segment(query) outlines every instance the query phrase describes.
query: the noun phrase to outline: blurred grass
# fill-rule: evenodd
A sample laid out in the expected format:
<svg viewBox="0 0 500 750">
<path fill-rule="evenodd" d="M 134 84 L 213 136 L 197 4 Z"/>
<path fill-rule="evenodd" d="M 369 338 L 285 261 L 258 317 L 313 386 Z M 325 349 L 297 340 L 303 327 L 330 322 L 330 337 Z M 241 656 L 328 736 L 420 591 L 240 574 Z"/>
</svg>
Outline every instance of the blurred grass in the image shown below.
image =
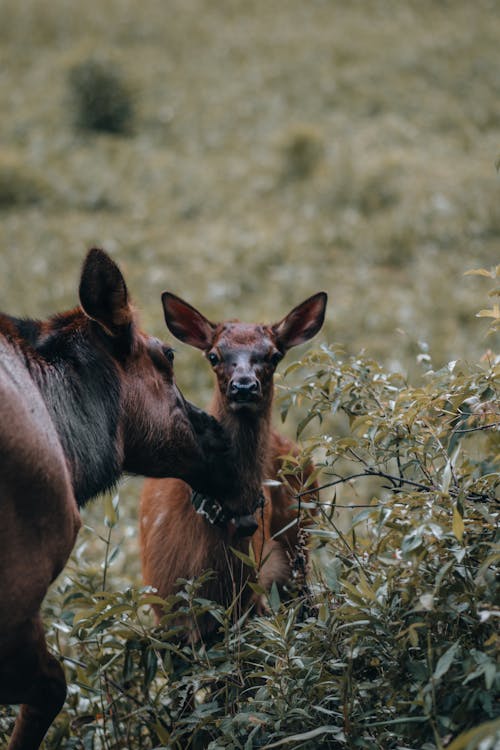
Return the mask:
<svg viewBox="0 0 500 750">
<path fill-rule="evenodd" d="M 458 356 L 475 357 L 486 345 L 472 333 L 479 283 L 462 277 L 464 269 L 496 263 L 500 230 L 499 182 L 494 167 L 500 132 L 500 18 L 492 2 L 352 2 L 238 2 L 226 0 L 208 6 L 199 0 L 137 3 L 114 0 L 78 5 L 59 0 L 33 0 L 25 3 L 3 0 L 0 33 L 2 152 L 21 154 L 25 169 L 35 171 L 60 196 L 56 206 L 13 205 L 2 211 L 1 308 L 39 316 L 74 303 L 79 261 L 89 244 L 104 244 L 126 267 L 132 290 L 148 328 L 163 333 L 159 294 L 166 287 L 191 299 L 212 317 L 276 318 L 308 294 L 323 288 L 330 292 L 330 311 L 324 338 L 339 340 L 353 352 L 365 346 L 372 355 L 410 367 L 417 339 L 426 338 L 439 361 Z M 136 135 L 132 138 L 80 135 L 71 128 L 75 113 L 68 111 L 68 75 L 73 66 L 96 56 L 118 66 L 137 94 Z M 193 397 L 208 388 L 208 377 L 199 382 L 191 352 L 178 357 L 178 378 Z M 303 179 L 285 178 L 295 173 L 293 142 L 298 130 L 308 141 L 314 164 L 306 165 Z"/>
<path fill-rule="evenodd" d="M 197 0 L 109 0 L 79 4 L 58 0 L 1 0 L 0 49 L 1 154 L 5 162 L 16 163 L 19 176 L 34 176 L 37 202 L 15 200 L 1 206 L 0 307 L 14 314 L 42 316 L 75 304 L 79 269 L 86 248 L 96 244 L 106 247 L 123 267 L 146 329 L 165 337 L 159 293 L 166 288 L 186 298 L 214 319 L 276 320 L 308 295 L 324 288 L 331 295 L 327 322 L 317 341 L 338 341 L 351 353 L 364 348 L 371 356 L 411 371 L 422 339 L 428 342 L 436 366 L 452 357 L 478 358 L 487 346 L 473 315 L 482 304 L 481 279 L 462 276 L 468 268 L 497 264 L 500 229 L 500 188 L 495 166 L 500 136 L 500 15 L 493 1 L 378 0 L 374 2 L 226 0 L 208 4 Z M 74 66 L 96 58 L 118 68 L 134 94 L 135 119 L 132 137 L 77 132 L 69 102 L 68 77 Z M 177 345 L 176 378 L 188 396 L 201 405 L 207 402 L 212 382 L 207 368 L 199 366 L 199 353 Z M 295 414 L 285 429 L 293 433 Z"/>
</svg>

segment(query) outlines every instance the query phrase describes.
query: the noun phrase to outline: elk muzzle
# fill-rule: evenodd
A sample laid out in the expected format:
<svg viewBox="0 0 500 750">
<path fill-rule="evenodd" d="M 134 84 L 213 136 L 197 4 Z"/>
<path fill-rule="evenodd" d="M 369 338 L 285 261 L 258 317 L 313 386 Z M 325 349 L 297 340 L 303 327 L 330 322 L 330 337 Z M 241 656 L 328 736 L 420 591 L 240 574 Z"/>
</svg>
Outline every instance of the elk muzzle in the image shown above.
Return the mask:
<svg viewBox="0 0 500 750">
<path fill-rule="evenodd" d="M 228 392 L 227 394 L 230 401 L 236 404 L 251 404 L 259 400 L 261 393 L 261 389 L 260 384 L 257 378 L 249 376 L 242 376 L 238 377 L 233 377 L 228 384 Z"/>
<path fill-rule="evenodd" d="M 250 537 L 258 530 L 258 524 L 253 514 L 244 516 L 233 518 L 230 522 L 230 530 L 232 534 L 237 537 Z"/>
</svg>

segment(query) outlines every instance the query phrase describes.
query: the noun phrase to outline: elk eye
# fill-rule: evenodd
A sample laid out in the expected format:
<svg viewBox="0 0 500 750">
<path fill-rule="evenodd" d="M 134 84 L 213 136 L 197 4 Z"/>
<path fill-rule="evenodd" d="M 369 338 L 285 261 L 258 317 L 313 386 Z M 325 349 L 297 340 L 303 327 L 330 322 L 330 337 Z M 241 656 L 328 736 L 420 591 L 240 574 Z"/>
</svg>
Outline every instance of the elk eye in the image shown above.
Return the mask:
<svg viewBox="0 0 500 750">
<path fill-rule="evenodd" d="M 169 347 L 164 347 L 163 350 L 164 355 L 168 361 L 172 363 L 174 360 L 175 355 L 173 349 Z"/>
<path fill-rule="evenodd" d="M 214 366 L 218 364 L 219 360 L 218 356 L 214 353 L 216 352 L 210 352 L 208 355 L 208 359 L 211 365 Z"/>
<path fill-rule="evenodd" d="M 272 354 L 271 358 L 271 362 L 273 366 L 277 366 L 277 364 L 282 360 L 283 356 L 280 352 L 276 352 Z"/>
</svg>

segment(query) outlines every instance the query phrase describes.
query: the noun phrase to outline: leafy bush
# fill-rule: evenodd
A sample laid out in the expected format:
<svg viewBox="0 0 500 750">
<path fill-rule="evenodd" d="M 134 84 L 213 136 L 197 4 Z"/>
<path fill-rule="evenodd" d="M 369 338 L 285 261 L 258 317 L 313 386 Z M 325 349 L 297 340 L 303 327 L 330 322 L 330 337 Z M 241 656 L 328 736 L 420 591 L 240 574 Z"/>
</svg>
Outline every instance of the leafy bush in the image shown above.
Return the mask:
<svg viewBox="0 0 500 750">
<path fill-rule="evenodd" d="M 134 116 L 134 105 L 132 93 L 119 68 L 111 63 L 93 59 L 88 59 L 74 66 L 70 71 L 68 77 L 68 82 L 70 97 L 70 106 L 73 113 L 75 126 L 84 130 L 123 134 L 129 133 L 132 127 Z"/>
<path fill-rule="evenodd" d="M 310 125 L 294 125 L 282 137 L 280 143 L 280 150 L 282 158 L 282 175 L 284 179 L 299 180 L 305 179 L 311 176 L 317 167 L 324 153 L 324 144 L 320 132 L 314 127 Z"/>
<path fill-rule="evenodd" d="M 50 734 L 47 748 L 174 748 L 242 749 L 283 747 L 388 750 L 495 750 L 500 740 L 499 695 L 500 550 L 498 528 L 500 496 L 500 358 L 489 352 L 481 363 L 454 362 L 434 372 L 428 355 L 419 356 L 426 371 L 416 386 L 364 356 L 346 357 L 336 347 L 325 347 L 288 368 L 287 375 L 300 371 L 300 384 L 282 386 L 282 413 L 299 406 L 307 412 L 298 429 L 304 439 L 304 455 L 288 468 L 298 473 L 311 453 L 321 469 L 322 498 L 311 517 L 310 537 L 314 560 L 308 595 L 285 602 L 274 588 L 269 595 L 269 614 L 235 622 L 233 608 L 226 610 L 198 596 L 200 581 L 187 581 L 178 595 L 167 600 L 162 629 L 154 628 L 147 608 L 159 599 L 153 592 L 124 585 L 112 572 L 119 549 L 114 543 L 119 498 L 105 501 L 105 530 L 97 532 L 105 547 L 102 569 L 85 560 L 85 539 L 46 607 L 51 647 L 64 661 L 70 685 L 68 701 Z M 178 608 L 192 615 L 210 611 L 220 624 L 218 639 L 194 645 L 184 641 L 175 617 Z M 495 305 L 489 312 L 496 329 Z M 0 738 L 8 722 L 4 715 Z M 483 274 L 495 277 L 499 269 Z"/>
<path fill-rule="evenodd" d="M 24 207 L 43 202 L 50 194 L 49 188 L 40 177 L 29 168 L 17 154 L 0 152 L 0 209 L 10 209 Z"/>
</svg>

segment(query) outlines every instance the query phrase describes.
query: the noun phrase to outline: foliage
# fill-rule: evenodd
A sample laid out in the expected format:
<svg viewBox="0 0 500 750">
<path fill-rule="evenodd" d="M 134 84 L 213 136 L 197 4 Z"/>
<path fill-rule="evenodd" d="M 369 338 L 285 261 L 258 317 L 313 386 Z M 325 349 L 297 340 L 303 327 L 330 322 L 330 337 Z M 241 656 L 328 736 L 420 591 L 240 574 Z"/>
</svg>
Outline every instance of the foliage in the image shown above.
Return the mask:
<svg viewBox="0 0 500 750">
<path fill-rule="evenodd" d="M 100 131 L 117 134 L 126 134 L 131 130 L 134 114 L 134 108 L 132 94 L 119 68 L 111 63 L 93 59 L 88 59 L 72 67 L 68 76 L 68 83 L 71 100 L 71 109 L 74 113 L 75 125 L 83 130 Z"/>
<path fill-rule="evenodd" d="M 283 164 L 282 169 L 284 179 L 304 179 L 311 176 L 319 163 L 324 153 L 324 145 L 322 137 L 316 128 L 310 125 L 296 125 L 282 135 L 280 146 Z"/>
<path fill-rule="evenodd" d="M 303 461 L 312 453 L 321 469 L 322 499 L 318 507 L 301 509 L 312 514 L 309 532 L 314 562 L 308 595 L 282 602 L 275 588 L 268 594 L 268 615 L 235 622 L 231 607 L 226 611 L 198 596 L 199 581 L 185 581 L 179 594 L 167 600 L 161 629 L 152 626 L 148 607 L 159 599 L 153 591 L 139 590 L 112 579 L 114 563 L 121 549 L 112 539 L 118 528 L 118 497 L 105 499 L 105 526 L 96 533 L 104 546 L 103 567 L 85 561 L 87 541 L 81 543 L 67 573 L 51 596 L 46 611 L 51 647 L 64 661 L 70 684 L 69 699 L 47 741 L 47 748 L 145 748 L 225 748 L 301 747 L 439 750 L 445 747 L 494 749 L 500 737 L 498 694 L 500 687 L 498 618 L 500 550 L 498 528 L 500 497 L 500 358 L 490 354 L 479 365 L 456 361 L 434 372 L 428 356 L 420 357 L 427 370 L 418 385 L 409 385 L 404 378 L 365 356 L 345 357 L 336 347 L 324 347 L 287 368 L 287 377 L 298 370 L 302 375 L 298 385 L 281 386 L 283 415 L 293 406 L 307 409 L 299 430 L 307 446 L 300 461 L 289 460 L 289 470 L 300 472 Z M 219 623 L 219 634 L 212 642 L 193 644 L 185 642 L 177 619 L 178 612 L 201 615 L 209 610 Z"/>
<path fill-rule="evenodd" d="M 492 334 L 500 330 L 500 306 L 498 302 L 494 302 L 491 308 L 484 309 L 478 312 L 476 316 L 484 318 L 491 319 L 487 334 Z M 495 280 L 500 278 L 500 264 L 494 268 L 488 271 L 487 269 L 476 269 L 468 272 L 469 275 L 477 275 Z M 496 286 L 489 291 L 489 297 L 493 299 L 500 297 L 500 287 Z"/>
<path fill-rule="evenodd" d="M 4 211 L 13 208 L 21 208 L 42 203 L 50 197 L 50 190 L 41 177 L 26 165 L 18 154 L 0 152 L 0 210 Z"/>
</svg>

